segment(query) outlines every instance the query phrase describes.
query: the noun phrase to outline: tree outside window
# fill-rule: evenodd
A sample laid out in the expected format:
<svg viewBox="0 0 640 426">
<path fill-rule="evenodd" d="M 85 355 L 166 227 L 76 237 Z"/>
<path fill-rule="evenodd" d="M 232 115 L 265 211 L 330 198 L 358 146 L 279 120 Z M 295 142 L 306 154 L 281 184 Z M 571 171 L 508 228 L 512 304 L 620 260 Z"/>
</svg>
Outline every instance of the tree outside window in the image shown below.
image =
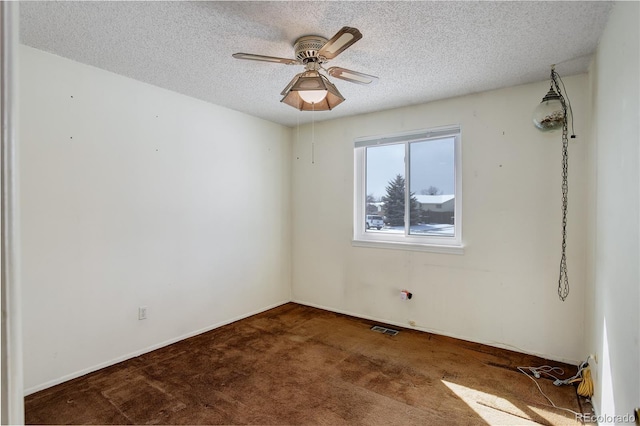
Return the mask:
<svg viewBox="0 0 640 426">
<path fill-rule="evenodd" d="M 384 203 L 384 213 L 386 220 L 390 226 L 404 226 L 405 210 L 405 180 L 399 173 L 394 179 L 390 181 L 386 187 L 386 195 L 381 198 Z M 417 224 L 419 215 L 419 211 L 418 202 L 413 193 L 410 193 L 410 211 L 411 225 Z"/>
</svg>

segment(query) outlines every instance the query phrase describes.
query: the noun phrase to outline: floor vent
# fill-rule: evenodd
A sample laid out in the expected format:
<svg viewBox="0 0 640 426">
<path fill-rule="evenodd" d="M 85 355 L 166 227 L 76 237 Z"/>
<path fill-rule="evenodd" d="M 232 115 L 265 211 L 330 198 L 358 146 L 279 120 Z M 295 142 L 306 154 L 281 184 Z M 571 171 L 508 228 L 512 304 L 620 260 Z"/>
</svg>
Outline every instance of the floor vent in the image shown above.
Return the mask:
<svg viewBox="0 0 640 426">
<path fill-rule="evenodd" d="M 394 336 L 398 334 L 400 332 L 399 331 L 380 326 L 374 326 L 370 329 L 373 331 L 385 334 Z"/>
</svg>

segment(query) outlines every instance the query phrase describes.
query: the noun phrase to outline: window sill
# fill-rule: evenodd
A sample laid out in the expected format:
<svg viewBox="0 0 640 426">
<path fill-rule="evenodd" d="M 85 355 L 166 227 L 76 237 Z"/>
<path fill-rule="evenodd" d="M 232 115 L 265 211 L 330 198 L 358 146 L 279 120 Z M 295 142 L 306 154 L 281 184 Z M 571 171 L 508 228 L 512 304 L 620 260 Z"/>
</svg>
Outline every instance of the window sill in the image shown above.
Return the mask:
<svg viewBox="0 0 640 426">
<path fill-rule="evenodd" d="M 415 251 L 429 252 L 447 254 L 464 255 L 464 245 L 445 245 L 423 244 L 418 244 L 397 242 L 377 241 L 352 240 L 352 246 L 357 247 L 379 248 L 384 249 Z"/>
</svg>

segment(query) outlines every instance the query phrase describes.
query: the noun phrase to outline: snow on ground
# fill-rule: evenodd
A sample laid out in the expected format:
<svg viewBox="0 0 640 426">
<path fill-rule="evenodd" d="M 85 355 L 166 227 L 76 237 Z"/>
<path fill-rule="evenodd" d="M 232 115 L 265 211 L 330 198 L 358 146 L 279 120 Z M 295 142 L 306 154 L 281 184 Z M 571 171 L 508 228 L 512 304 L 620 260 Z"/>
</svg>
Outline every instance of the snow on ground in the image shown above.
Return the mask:
<svg viewBox="0 0 640 426">
<path fill-rule="evenodd" d="M 450 224 L 418 224 L 410 227 L 410 234 L 425 234 L 448 235 L 454 235 L 454 225 Z M 395 233 L 404 234 L 404 226 L 386 226 L 380 230 L 372 229 L 367 230 L 367 232 L 380 233 Z"/>
</svg>

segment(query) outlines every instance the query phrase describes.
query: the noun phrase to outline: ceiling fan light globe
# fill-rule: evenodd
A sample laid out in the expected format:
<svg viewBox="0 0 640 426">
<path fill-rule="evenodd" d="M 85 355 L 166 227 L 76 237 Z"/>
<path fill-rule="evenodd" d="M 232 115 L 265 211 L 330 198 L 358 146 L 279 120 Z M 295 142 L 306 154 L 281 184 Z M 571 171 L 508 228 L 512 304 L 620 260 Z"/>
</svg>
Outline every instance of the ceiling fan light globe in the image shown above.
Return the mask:
<svg viewBox="0 0 640 426">
<path fill-rule="evenodd" d="M 315 104 L 319 103 L 324 100 L 327 94 L 327 90 L 302 90 L 298 91 L 299 95 L 305 102 Z"/>
<path fill-rule="evenodd" d="M 334 85 L 324 76 L 320 74 L 315 70 L 308 70 L 295 76 L 282 92 L 283 97 L 280 101 L 295 108 L 302 111 L 325 111 L 330 110 L 344 101 L 345 99 Z"/>
</svg>

